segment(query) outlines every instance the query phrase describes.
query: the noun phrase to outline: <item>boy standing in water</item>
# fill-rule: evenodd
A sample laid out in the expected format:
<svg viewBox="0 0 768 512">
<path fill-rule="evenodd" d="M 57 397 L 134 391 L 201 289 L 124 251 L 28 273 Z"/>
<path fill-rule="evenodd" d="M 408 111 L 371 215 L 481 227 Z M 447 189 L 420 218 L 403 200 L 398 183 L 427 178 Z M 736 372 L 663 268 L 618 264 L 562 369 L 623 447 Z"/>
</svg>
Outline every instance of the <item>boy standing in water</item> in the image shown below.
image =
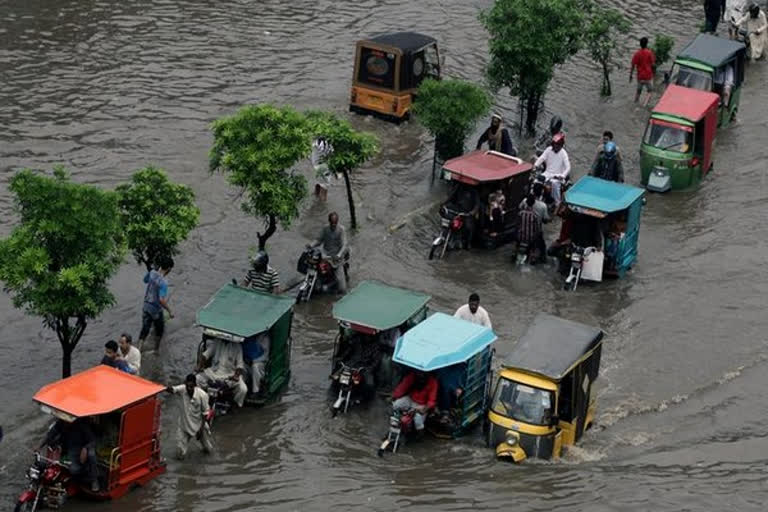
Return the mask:
<svg viewBox="0 0 768 512">
<path fill-rule="evenodd" d="M 634 55 L 631 62 L 629 80 L 631 84 L 633 78 L 634 70 L 637 69 L 637 87 L 634 102 L 637 103 L 641 95 L 643 88 L 648 92 L 642 106 L 646 107 L 649 102 L 653 87 L 655 56 L 652 50 L 648 49 L 648 38 L 643 36 L 640 40 L 640 49 Z"/>
</svg>

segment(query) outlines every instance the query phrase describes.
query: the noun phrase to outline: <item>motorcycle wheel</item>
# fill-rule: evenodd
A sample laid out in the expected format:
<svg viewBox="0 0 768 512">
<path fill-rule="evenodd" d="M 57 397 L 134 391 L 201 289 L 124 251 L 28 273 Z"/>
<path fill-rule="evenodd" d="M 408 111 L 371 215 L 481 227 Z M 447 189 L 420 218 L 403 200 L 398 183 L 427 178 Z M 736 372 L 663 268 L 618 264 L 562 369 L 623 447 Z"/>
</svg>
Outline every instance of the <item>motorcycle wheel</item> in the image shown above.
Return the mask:
<svg viewBox="0 0 768 512">
<path fill-rule="evenodd" d="M 33 510 L 32 506 L 33 508 L 34 501 L 29 501 L 23 502 L 19 501 L 18 503 L 17 501 L 15 508 L 14 507 L 14 512 L 32 512 Z"/>
<path fill-rule="evenodd" d="M 429 253 L 428 260 L 433 260 L 435 256 L 436 251 L 439 246 L 433 245 L 432 246 Z"/>
</svg>

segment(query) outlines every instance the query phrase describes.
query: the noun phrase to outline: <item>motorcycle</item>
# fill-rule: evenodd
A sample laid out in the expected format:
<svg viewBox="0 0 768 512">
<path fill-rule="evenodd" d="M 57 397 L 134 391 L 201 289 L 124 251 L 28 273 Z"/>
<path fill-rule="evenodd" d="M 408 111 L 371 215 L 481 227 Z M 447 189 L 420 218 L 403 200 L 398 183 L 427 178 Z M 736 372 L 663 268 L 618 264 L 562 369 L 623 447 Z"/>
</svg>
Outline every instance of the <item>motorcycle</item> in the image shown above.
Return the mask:
<svg viewBox="0 0 768 512">
<path fill-rule="evenodd" d="M 536 157 L 539 157 L 551 143 L 552 137 L 559 132 L 563 131 L 563 122 L 558 116 L 554 115 L 550 118 L 549 128 L 548 131 L 542 133 L 534 143 L 534 146 Z"/>
<path fill-rule="evenodd" d="M 349 366 L 343 362 L 340 362 L 340 368 L 330 377 L 334 380 L 338 382 L 339 390 L 337 397 L 331 408 L 332 416 L 335 417 L 340 411 L 347 412 L 353 395 L 364 382 L 364 373 L 365 367 L 355 367 Z"/>
<path fill-rule="evenodd" d="M 35 459 L 32 465 L 26 472 L 26 476 L 29 481 L 28 487 L 17 500 L 14 512 L 33 512 L 41 506 L 53 509 L 58 509 L 63 505 L 68 497 L 77 493 L 78 489 L 77 483 L 74 481 L 67 465 L 57 458 L 49 458 L 42 456 L 39 452 L 35 452 Z"/>
<path fill-rule="evenodd" d="M 464 219 L 468 214 L 459 212 L 443 205 L 440 210 L 441 222 L 441 232 L 439 236 L 433 240 L 428 259 L 433 260 L 437 254 L 439 260 L 443 258 L 447 249 L 452 249 L 464 246 Z"/>
<path fill-rule="evenodd" d="M 415 432 L 414 420 L 415 410 L 410 410 L 405 412 L 397 410 L 393 410 L 389 422 L 389 429 L 377 452 L 378 457 L 382 457 L 386 451 L 392 451 L 394 454 L 406 436 Z"/>
<path fill-rule="evenodd" d="M 560 182 L 560 196 L 563 197 L 566 191 L 572 184 L 569 176 L 564 179 L 557 177 L 549 178 L 544 174 L 546 170 L 545 165 L 535 168 L 533 173 L 531 173 L 531 180 L 529 186 L 528 193 L 533 193 L 535 183 L 541 184 L 544 188 L 544 192 L 543 199 L 552 214 L 556 206 L 553 194 L 552 193 L 552 183 L 555 179 Z"/>
<path fill-rule="evenodd" d="M 314 248 L 308 247 L 302 254 L 299 259 L 297 270 L 305 276 L 297 295 L 297 302 L 308 302 L 315 291 L 319 290 L 326 293 L 336 288 L 337 284 L 336 269 L 330 260 L 324 257 L 320 248 Z M 347 254 L 344 259 L 343 270 L 348 278 L 349 258 Z"/>
<path fill-rule="evenodd" d="M 737 31 L 736 41 L 743 43 L 746 47 L 746 55 L 747 59 L 752 60 L 750 34 L 747 30 L 743 28 L 739 28 L 738 33 Z M 734 21 L 732 19 L 731 23 Z"/>
<path fill-rule="evenodd" d="M 589 255 L 596 251 L 596 247 L 589 247 L 585 248 L 572 244 L 570 251 L 570 257 L 571 265 L 569 273 L 564 284 L 564 289 L 574 291 L 576 290 L 583 270 L 583 264 L 589 257 Z"/>
<path fill-rule="evenodd" d="M 212 381 L 205 390 L 209 397 L 209 405 L 210 409 L 206 420 L 211 426 L 215 417 L 219 416 L 223 416 L 229 413 L 232 409 L 234 405 L 234 394 L 232 389 L 227 386 L 223 380 Z"/>
</svg>

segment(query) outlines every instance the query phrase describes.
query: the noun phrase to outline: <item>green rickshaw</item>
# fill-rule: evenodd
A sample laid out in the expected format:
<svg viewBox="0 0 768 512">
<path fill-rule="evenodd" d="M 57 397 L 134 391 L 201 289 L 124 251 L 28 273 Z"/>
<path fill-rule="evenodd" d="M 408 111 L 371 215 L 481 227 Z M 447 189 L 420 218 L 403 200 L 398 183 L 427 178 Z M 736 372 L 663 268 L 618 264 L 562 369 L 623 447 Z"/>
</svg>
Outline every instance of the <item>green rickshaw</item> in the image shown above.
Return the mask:
<svg viewBox="0 0 768 512">
<path fill-rule="evenodd" d="M 699 34 L 677 57 L 673 65 L 670 77 L 671 84 L 716 93 L 722 98 L 719 107 L 718 126 L 727 126 L 734 118 L 738 110 L 746 60 L 746 47 L 743 43 L 706 34 Z M 730 95 L 726 94 L 725 88 L 730 88 Z"/>
<path fill-rule="evenodd" d="M 227 283 L 197 312 L 197 323 L 202 329 L 202 338 L 197 351 L 198 369 L 206 372 L 201 357 L 213 343 L 236 343 L 242 351 L 246 373 L 241 377 L 248 390 L 245 400 L 245 405 L 261 405 L 273 397 L 289 381 L 292 343 L 291 331 L 295 299 L 291 297 L 267 293 Z M 225 413 L 232 407 L 234 394 L 238 390 L 229 377 L 206 379 L 210 385 L 207 390 L 218 416 Z M 252 347 L 260 350 L 260 357 L 253 356 Z"/>
<path fill-rule="evenodd" d="M 331 375 L 332 389 L 338 392 L 332 407 L 332 415 L 347 411 L 351 403 L 356 403 L 372 396 L 375 390 L 386 392 L 390 391 L 396 380 L 391 362 L 396 340 L 414 326 L 427 318 L 430 295 L 406 289 L 387 285 L 376 281 L 368 280 L 361 283 L 333 305 L 333 317 L 339 322 L 339 332 L 335 339 L 331 363 Z"/>
</svg>

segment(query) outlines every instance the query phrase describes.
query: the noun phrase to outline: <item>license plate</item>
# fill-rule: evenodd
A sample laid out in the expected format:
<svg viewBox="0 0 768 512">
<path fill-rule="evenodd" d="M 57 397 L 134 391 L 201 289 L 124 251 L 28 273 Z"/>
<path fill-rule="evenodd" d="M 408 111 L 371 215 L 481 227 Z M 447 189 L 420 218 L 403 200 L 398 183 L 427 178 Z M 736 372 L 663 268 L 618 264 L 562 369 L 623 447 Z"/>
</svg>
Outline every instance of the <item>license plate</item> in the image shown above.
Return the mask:
<svg viewBox="0 0 768 512">
<path fill-rule="evenodd" d="M 441 218 L 441 226 L 443 227 L 447 227 L 450 225 L 450 221 L 447 219 L 443 218 L 442 220 Z"/>
</svg>

